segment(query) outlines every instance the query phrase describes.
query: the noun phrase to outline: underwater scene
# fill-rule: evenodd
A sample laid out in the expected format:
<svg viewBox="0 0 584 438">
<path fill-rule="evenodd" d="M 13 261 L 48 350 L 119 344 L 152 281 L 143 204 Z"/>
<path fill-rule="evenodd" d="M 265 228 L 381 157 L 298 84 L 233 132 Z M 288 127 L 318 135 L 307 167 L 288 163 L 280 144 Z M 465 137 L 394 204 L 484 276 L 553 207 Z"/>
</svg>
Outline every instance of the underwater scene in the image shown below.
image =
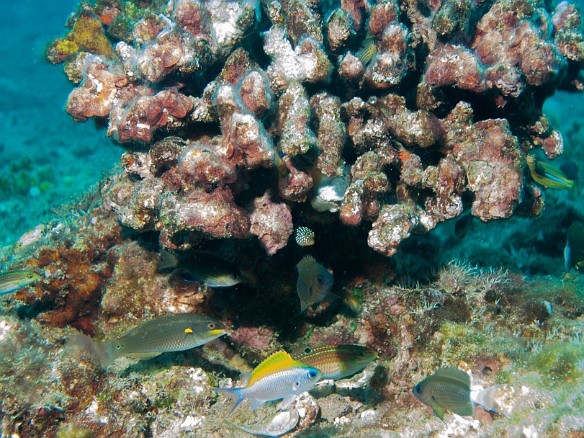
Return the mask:
<svg viewBox="0 0 584 438">
<path fill-rule="evenodd" d="M 334 437 L 584 437 L 584 33 L 581 2 L 547 0 L 62 0 L 55 2 L 32 0 L 3 4 L 0 91 L 0 212 L 0 433 L 2 437 L 234 437 L 257 436 Z"/>
</svg>

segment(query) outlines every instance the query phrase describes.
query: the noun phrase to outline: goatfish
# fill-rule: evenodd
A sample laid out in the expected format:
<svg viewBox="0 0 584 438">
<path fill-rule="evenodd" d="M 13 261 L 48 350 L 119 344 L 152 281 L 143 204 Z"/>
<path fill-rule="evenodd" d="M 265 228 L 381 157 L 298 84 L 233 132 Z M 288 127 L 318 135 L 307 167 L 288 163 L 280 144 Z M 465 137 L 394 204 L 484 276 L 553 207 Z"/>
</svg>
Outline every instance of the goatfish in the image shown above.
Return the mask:
<svg viewBox="0 0 584 438">
<path fill-rule="evenodd" d="M 240 283 L 242 280 L 237 268 L 229 261 L 211 252 L 205 251 L 192 251 L 188 253 L 188 259 L 180 259 L 175 255 L 163 249 L 160 254 L 160 261 L 158 271 L 173 270 L 173 272 L 177 272 L 184 281 L 196 281 L 210 287 L 230 287 Z"/>
<path fill-rule="evenodd" d="M 298 274 L 297 283 L 297 293 L 300 300 L 301 308 L 301 314 L 307 308 L 312 305 L 321 302 L 329 292 L 333 284 L 333 276 L 324 266 L 319 263 L 311 255 L 307 255 L 300 260 L 296 266 Z"/>
<path fill-rule="evenodd" d="M 575 220 L 568 229 L 566 243 L 564 250 L 564 259 L 565 269 L 568 273 L 573 266 L 579 271 L 584 270 L 584 223 Z"/>
<path fill-rule="evenodd" d="M 416 385 L 414 387 L 412 391 L 415 397 L 423 403 L 432 408 L 435 415 L 443 421 L 445 409 L 462 416 L 472 416 L 474 413 L 474 407 L 470 397 L 471 392 L 470 385 L 470 375 L 454 367 L 444 367 L 436 370 L 434 374 L 427 377 Z"/>
<path fill-rule="evenodd" d="M 261 363 L 253 370 L 245 387 L 239 388 L 217 388 L 216 392 L 227 396 L 235 401 L 232 411 L 236 409 L 246 398 L 251 400 L 250 406 L 252 410 L 256 410 L 268 401 L 283 399 L 278 408 L 282 410 L 288 407 L 298 395 L 312 388 L 322 376 L 322 372 L 313 367 L 293 359 L 286 351 L 280 351 L 273 354 Z"/>
<path fill-rule="evenodd" d="M 190 313 L 172 314 L 152 319 L 130 330 L 120 337 L 114 340 L 93 343 L 93 351 L 96 355 L 101 365 L 105 368 L 117 358 L 123 356 L 138 359 L 149 359 L 166 352 L 184 351 L 207 343 L 225 334 L 225 328 L 223 324 L 208 316 Z"/>
<path fill-rule="evenodd" d="M 340 344 L 342 345 L 318 347 L 314 349 L 310 348 L 305 348 L 302 354 L 297 357 L 297 360 L 308 365 L 318 369 L 322 372 L 322 379 L 332 379 L 336 380 L 348 377 L 360 371 L 379 356 L 376 353 L 363 346 L 348 344 Z"/>
<path fill-rule="evenodd" d="M 11 293 L 23 288 L 41 279 L 40 275 L 34 272 L 30 271 L 13 271 L 0 274 L 0 295 Z"/>
<path fill-rule="evenodd" d="M 574 181 L 568 178 L 562 170 L 538 160 L 532 155 L 527 155 L 526 159 L 529 170 L 532 177 L 537 183 L 545 187 L 560 189 L 572 189 L 574 186 Z"/>
</svg>

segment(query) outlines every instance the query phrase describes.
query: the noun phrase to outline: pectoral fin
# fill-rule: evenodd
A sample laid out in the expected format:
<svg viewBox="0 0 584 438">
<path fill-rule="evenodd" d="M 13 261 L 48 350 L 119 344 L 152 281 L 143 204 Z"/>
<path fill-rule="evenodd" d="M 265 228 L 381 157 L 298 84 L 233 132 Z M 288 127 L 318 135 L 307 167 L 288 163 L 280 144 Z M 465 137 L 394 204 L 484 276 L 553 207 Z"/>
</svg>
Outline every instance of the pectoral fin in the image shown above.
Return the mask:
<svg viewBox="0 0 584 438">
<path fill-rule="evenodd" d="M 256 399 L 252 399 L 250 403 L 250 408 L 254 411 L 261 407 L 265 402 L 265 400 Z"/>
<path fill-rule="evenodd" d="M 296 395 L 290 395 L 282 400 L 277 406 L 277 409 L 280 411 L 284 410 L 290 406 L 295 400 L 296 399 Z"/>
<path fill-rule="evenodd" d="M 432 407 L 434 413 L 439 419 L 444 420 L 444 409 L 439 406 L 435 405 L 437 406 Z"/>
</svg>

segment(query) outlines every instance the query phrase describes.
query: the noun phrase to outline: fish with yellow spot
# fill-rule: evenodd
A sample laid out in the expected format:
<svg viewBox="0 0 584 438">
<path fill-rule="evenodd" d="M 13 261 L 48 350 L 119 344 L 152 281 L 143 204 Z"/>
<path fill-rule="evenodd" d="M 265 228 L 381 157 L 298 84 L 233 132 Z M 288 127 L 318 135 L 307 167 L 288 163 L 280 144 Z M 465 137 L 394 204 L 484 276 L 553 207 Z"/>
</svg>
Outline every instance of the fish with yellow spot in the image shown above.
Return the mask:
<svg viewBox="0 0 584 438">
<path fill-rule="evenodd" d="M 445 411 L 448 410 L 462 416 L 472 416 L 474 413 L 474 407 L 470 397 L 471 393 L 470 375 L 465 372 L 453 367 L 445 367 L 437 369 L 434 373 L 415 385 L 412 391 L 415 397 L 423 403 L 432 408 L 435 415 L 443 421 Z"/>
<path fill-rule="evenodd" d="M 301 313 L 310 306 L 321 302 L 329 292 L 333 284 L 333 275 L 322 265 L 315 260 L 313 256 L 307 255 L 300 260 L 296 266 L 298 274 L 297 283 L 297 293 L 300 300 L 301 308 Z"/>
<path fill-rule="evenodd" d="M 574 186 L 574 181 L 568 178 L 564 172 L 558 168 L 545 163 L 537 159 L 532 155 L 527 155 L 526 159 L 529 170 L 532 177 L 537 183 L 545 187 L 560 189 L 572 189 Z"/>
<path fill-rule="evenodd" d="M 125 356 L 137 359 L 148 359 L 166 352 L 173 352 L 187 350 L 207 343 L 225 334 L 225 326 L 214 319 L 204 315 L 189 313 L 171 314 L 152 319 L 130 330 L 120 337 L 114 340 L 93 343 L 93 348 L 102 366 L 106 367 L 119 357 Z"/>
<path fill-rule="evenodd" d="M 322 379 L 332 379 L 336 380 L 348 377 L 360 371 L 379 356 L 376 353 L 361 345 L 344 344 L 333 346 L 324 346 L 316 348 L 305 348 L 302 354 L 297 357 L 297 360 L 318 369 L 322 372 Z"/>
<path fill-rule="evenodd" d="M 23 288 L 41 279 L 40 275 L 34 272 L 30 271 L 13 271 L 0 274 L 0 295 L 11 293 Z"/>
<path fill-rule="evenodd" d="M 268 401 L 284 399 L 279 406 L 280 410 L 287 408 L 294 400 L 296 396 L 312 388 L 322 376 L 321 371 L 304 363 L 294 360 L 286 351 L 280 351 L 271 355 L 253 370 L 245 387 L 239 388 L 217 388 L 216 392 L 227 396 L 235 401 L 232 411 L 247 399 L 251 400 L 250 406 L 254 411 Z"/>
</svg>

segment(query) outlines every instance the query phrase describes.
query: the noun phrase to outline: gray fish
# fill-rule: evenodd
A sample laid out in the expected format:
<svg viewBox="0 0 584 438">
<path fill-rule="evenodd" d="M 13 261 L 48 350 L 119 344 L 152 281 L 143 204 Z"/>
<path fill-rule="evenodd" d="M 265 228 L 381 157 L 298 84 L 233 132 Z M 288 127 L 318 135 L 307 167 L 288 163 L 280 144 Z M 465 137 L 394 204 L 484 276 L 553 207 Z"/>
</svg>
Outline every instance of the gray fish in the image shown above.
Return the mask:
<svg viewBox="0 0 584 438">
<path fill-rule="evenodd" d="M 103 367 L 106 367 L 117 358 L 121 356 L 126 356 L 137 359 L 146 359 L 154 357 L 166 352 L 171 352 L 187 350 L 209 342 L 226 333 L 224 325 L 208 316 L 190 313 L 172 314 L 152 319 L 132 329 L 119 338 L 114 340 L 102 342 L 95 342 L 93 346 L 99 360 Z"/>
<path fill-rule="evenodd" d="M 230 262 L 212 252 L 204 251 L 190 251 L 188 260 L 179 258 L 167 251 L 162 250 L 160 254 L 160 262 L 158 270 L 163 271 L 168 269 L 172 269 L 178 272 L 183 280 L 188 281 L 196 281 L 210 287 L 228 287 L 233 286 L 241 282 L 242 280 L 236 267 Z"/>
<path fill-rule="evenodd" d="M 301 312 L 311 305 L 321 302 L 329 292 L 333 284 L 333 276 L 324 266 L 319 263 L 311 255 L 307 255 L 300 260 L 296 266 L 298 272 L 297 285 L 297 293 L 299 297 L 301 306 Z"/>
<path fill-rule="evenodd" d="M 445 409 L 462 416 L 472 416 L 474 413 L 474 408 L 470 398 L 470 376 L 466 373 L 454 367 L 445 367 L 436 370 L 434 374 L 426 378 L 420 382 L 413 388 L 412 392 L 420 401 L 433 409 L 435 415 L 443 421 Z"/>
</svg>

